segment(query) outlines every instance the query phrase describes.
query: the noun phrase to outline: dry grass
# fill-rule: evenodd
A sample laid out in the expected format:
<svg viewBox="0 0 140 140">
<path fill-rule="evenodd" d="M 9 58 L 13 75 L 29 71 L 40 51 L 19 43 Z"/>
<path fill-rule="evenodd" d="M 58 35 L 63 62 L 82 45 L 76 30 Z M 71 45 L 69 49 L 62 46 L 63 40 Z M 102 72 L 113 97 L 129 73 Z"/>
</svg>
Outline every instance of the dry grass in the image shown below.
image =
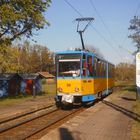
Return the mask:
<svg viewBox="0 0 140 140">
<path fill-rule="evenodd" d="M 0 99 L 0 107 L 5 106 L 13 105 L 21 103 L 34 99 L 35 98 L 31 95 L 23 96 L 24 95 L 20 95 L 13 97 L 9 97 Z M 37 99 L 44 98 L 47 94 L 46 95 L 44 94 L 40 95 L 36 95 L 35 99 Z"/>
<path fill-rule="evenodd" d="M 129 81 L 131 82 L 127 81 L 123 82 L 125 81 L 118 81 L 120 82 L 115 82 L 115 86 L 119 86 L 123 87 L 120 93 L 120 91 L 115 92 L 115 94 L 125 94 L 129 93 L 132 94 L 136 94 L 136 86 L 134 81 Z M 131 137 L 132 140 L 140 140 L 140 122 L 135 120 L 132 121 Z M 140 100 L 138 101 L 136 101 L 134 106 L 133 107 L 133 112 L 137 114 L 139 117 L 140 115 Z"/>
<path fill-rule="evenodd" d="M 47 83 L 43 85 L 42 89 L 44 93 L 51 94 L 55 94 L 56 92 L 56 83 L 54 82 L 50 83 Z"/>
<path fill-rule="evenodd" d="M 132 140 L 139 140 L 140 138 L 140 122 L 136 121 L 133 121 L 132 128 Z M 140 101 L 137 101 L 135 104 L 134 108 L 134 112 L 140 116 Z"/>
</svg>

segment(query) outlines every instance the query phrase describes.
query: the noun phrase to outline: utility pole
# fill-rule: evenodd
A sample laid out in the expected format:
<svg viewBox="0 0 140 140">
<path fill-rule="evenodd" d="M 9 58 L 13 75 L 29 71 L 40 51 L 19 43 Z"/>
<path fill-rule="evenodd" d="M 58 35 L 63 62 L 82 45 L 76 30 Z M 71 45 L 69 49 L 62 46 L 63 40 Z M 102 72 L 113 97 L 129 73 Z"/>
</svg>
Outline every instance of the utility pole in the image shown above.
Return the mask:
<svg viewBox="0 0 140 140">
<path fill-rule="evenodd" d="M 84 32 L 90 24 L 94 19 L 95 18 L 86 17 L 88 18 L 77 18 L 76 21 L 78 22 L 77 27 L 77 31 L 80 35 L 81 42 L 82 46 L 82 50 L 85 50 L 85 47 L 83 39 L 83 34 Z M 87 23 L 83 29 L 81 30 L 80 31 L 79 26 L 80 22 L 87 22 Z"/>
</svg>

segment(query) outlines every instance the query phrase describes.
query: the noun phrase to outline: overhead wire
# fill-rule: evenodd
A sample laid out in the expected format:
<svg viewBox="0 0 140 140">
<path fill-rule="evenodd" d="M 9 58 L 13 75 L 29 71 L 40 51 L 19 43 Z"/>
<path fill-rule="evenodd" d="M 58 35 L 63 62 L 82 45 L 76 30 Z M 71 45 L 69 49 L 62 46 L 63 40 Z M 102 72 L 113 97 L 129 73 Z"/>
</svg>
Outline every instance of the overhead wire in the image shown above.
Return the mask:
<svg viewBox="0 0 140 140">
<path fill-rule="evenodd" d="M 108 33 L 110 37 L 115 43 L 115 44 L 119 44 L 117 42 L 114 38 L 107 25 L 104 21 L 102 17 L 95 6 L 93 2 L 93 0 L 89 0 L 90 3 L 92 7 L 93 8 L 100 19 L 105 28 Z M 116 49 L 113 44 L 109 42 L 104 38 L 113 48 L 114 46 L 114 49 L 118 52 L 119 56 L 122 57 L 120 54 L 120 51 L 119 53 L 117 49 Z"/>
<path fill-rule="evenodd" d="M 93 0 L 89 0 L 90 3 L 92 7 L 93 8 L 100 19 L 105 28 L 109 34 L 112 39 L 114 40 L 114 38 L 108 27 L 104 21 L 102 17 L 95 6 L 93 2 Z"/>
<path fill-rule="evenodd" d="M 128 30 L 125 37 L 124 38 L 121 45 L 119 46 L 124 49 L 124 47 L 123 47 L 125 43 L 128 38 L 129 34 L 129 30 Z M 137 15 L 138 12 L 140 8 L 140 3 L 139 3 L 134 13 L 134 16 Z M 131 53 L 132 55 L 134 54 L 132 53 Z M 128 51 L 127 50 L 127 52 L 128 52 Z"/>
<path fill-rule="evenodd" d="M 113 49 L 115 47 L 112 48 L 112 44 L 99 32 L 96 28 L 92 26 L 92 24 L 89 25 L 93 28 L 91 29 L 95 29 L 94 30 L 106 43 Z M 66 0 L 64 0 L 66 4 L 68 4 L 77 14 L 83 18 L 84 17 L 72 4 Z M 120 57 L 118 58 L 122 57 L 117 51 L 117 55 Z M 115 52 L 116 52 L 116 51 L 115 50 Z"/>
<path fill-rule="evenodd" d="M 73 6 L 73 5 L 66 0 L 64 0 L 72 9 L 82 17 L 84 16 Z"/>
</svg>

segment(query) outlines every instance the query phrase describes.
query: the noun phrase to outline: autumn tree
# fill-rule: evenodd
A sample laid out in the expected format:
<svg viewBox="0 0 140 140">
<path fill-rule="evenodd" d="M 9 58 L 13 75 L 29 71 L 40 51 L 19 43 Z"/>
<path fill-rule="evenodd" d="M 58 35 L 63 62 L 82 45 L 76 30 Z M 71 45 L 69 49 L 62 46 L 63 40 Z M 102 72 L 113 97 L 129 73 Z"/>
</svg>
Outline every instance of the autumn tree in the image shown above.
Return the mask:
<svg viewBox="0 0 140 140">
<path fill-rule="evenodd" d="M 20 47 L 20 56 L 19 61 L 20 59 L 19 64 L 20 62 L 21 67 L 23 67 L 22 72 L 28 72 L 32 73 L 34 72 L 45 71 L 52 72 L 54 65 L 53 58 L 52 54 L 53 54 L 46 46 L 38 45 L 39 44 L 32 45 L 28 42 L 26 40 L 23 44 L 19 45 Z"/>
<path fill-rule="evenodd" d="M 1 0 L 0 3 L 0 45 L 3 44 L 10 44 L 13 40 L 18 39 L 20 39 L 23 35 L 29 38 L 33 36 L 33 31 L 37 31 L 43 28 L 47 25 L 49 25 L 48 21 L 45 18 L 44 13 L 48 8 L 51 2 L 51 0 Z"/>
<path fill-rule="evenodd" d="M 115 79 L 119 81 L 122 81 L 135 80 L 135 65 L 134 64 L 122 63 L 118 63 L 120 64 L 116 65 L 115 72 Z"/>
<path fill-rule="evenodd" d="M 18 46 L 12 47 L 13 46 L 8 47 L 10 46 L 6 46 L 0 49 L 0 72 L 19 72 L 17 71 L 22 70 L 22 66 L 19 64 L 19 60 L 20 54 Z"/>
<path fill-rule="evenodd" d="M 132 33 L 133 34 L 129 35 L 129 39 L 130 37 L 136 45 L 137 49 L 137 51 L 140 51 L 140 20 L 138 16 L 134 16 L 134 18 L 130 20 L 130 25 L 129 29 Z"/>
<path fill-rule="evenodd" d="M 27 41 L 26 41 L 22 44 L 17 45 L 19 46 L 20 55 L 19 60 L 19 64 L 25 69 L 23 69 L 19 72 L 30 72 L 30 68 L 31 70 L 30 66 L 31 68 L 30 63 L 30 61 L 29 63 L 30 59 L 29 57 L 30 55 L 30 48 L 31 46 L 29 42 Z"/>
<path fill-rule="evenodd" d="M 92 45 L 86 45 L 86 49 L 94 53 L 98 56 L 102 58 L 104 58 L 104 57 L 100 50 L 99 49 Z"/>
<path fill-rule="evenodd" d="M 0 49 L 0 72 L 5 72 L 3 73 L 10 72 L 8 73 L 12 72 L 29 73 L 35 73 L 41 71 L 47 71 L 51 73 L 55 72 L 54 71 L 54 60 L 53 62 L 54 55 L 53 55 L 54 53 L 49 50 L 46 46 L 38 45 L 32 45 L 27 41 L 26 41 L 22 44 L 21 44 L 6 46 L 5 47 Z"/>
</svg>

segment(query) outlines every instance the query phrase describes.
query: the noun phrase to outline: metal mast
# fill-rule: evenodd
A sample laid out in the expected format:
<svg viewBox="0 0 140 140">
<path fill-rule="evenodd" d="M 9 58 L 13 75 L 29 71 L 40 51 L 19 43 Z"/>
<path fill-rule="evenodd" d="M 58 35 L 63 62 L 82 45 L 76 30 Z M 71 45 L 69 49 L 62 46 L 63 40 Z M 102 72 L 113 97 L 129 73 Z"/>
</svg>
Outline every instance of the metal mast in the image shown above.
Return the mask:
<svg viewBox="0 0 140 140">
<path fill-rule="evenodd" d="M 85 50 L 85 47 L 83 39 L 83 34 L 81 33 L 85 33 L 84 32 L 90 24 L 94 19 L 95 18 L 91 18 L 90 17 L 86 18 L 77 18 L 76 21 L 78 22 L 77 27 L 77 31 L 80 35 L 82 45 L 82 49 Z M 81 31 L 79 28 L 79 26 L 80 22 L 84 22 L 83 21 L 88 23 L 85 25 L 85 26 Z"/>
</svg>

